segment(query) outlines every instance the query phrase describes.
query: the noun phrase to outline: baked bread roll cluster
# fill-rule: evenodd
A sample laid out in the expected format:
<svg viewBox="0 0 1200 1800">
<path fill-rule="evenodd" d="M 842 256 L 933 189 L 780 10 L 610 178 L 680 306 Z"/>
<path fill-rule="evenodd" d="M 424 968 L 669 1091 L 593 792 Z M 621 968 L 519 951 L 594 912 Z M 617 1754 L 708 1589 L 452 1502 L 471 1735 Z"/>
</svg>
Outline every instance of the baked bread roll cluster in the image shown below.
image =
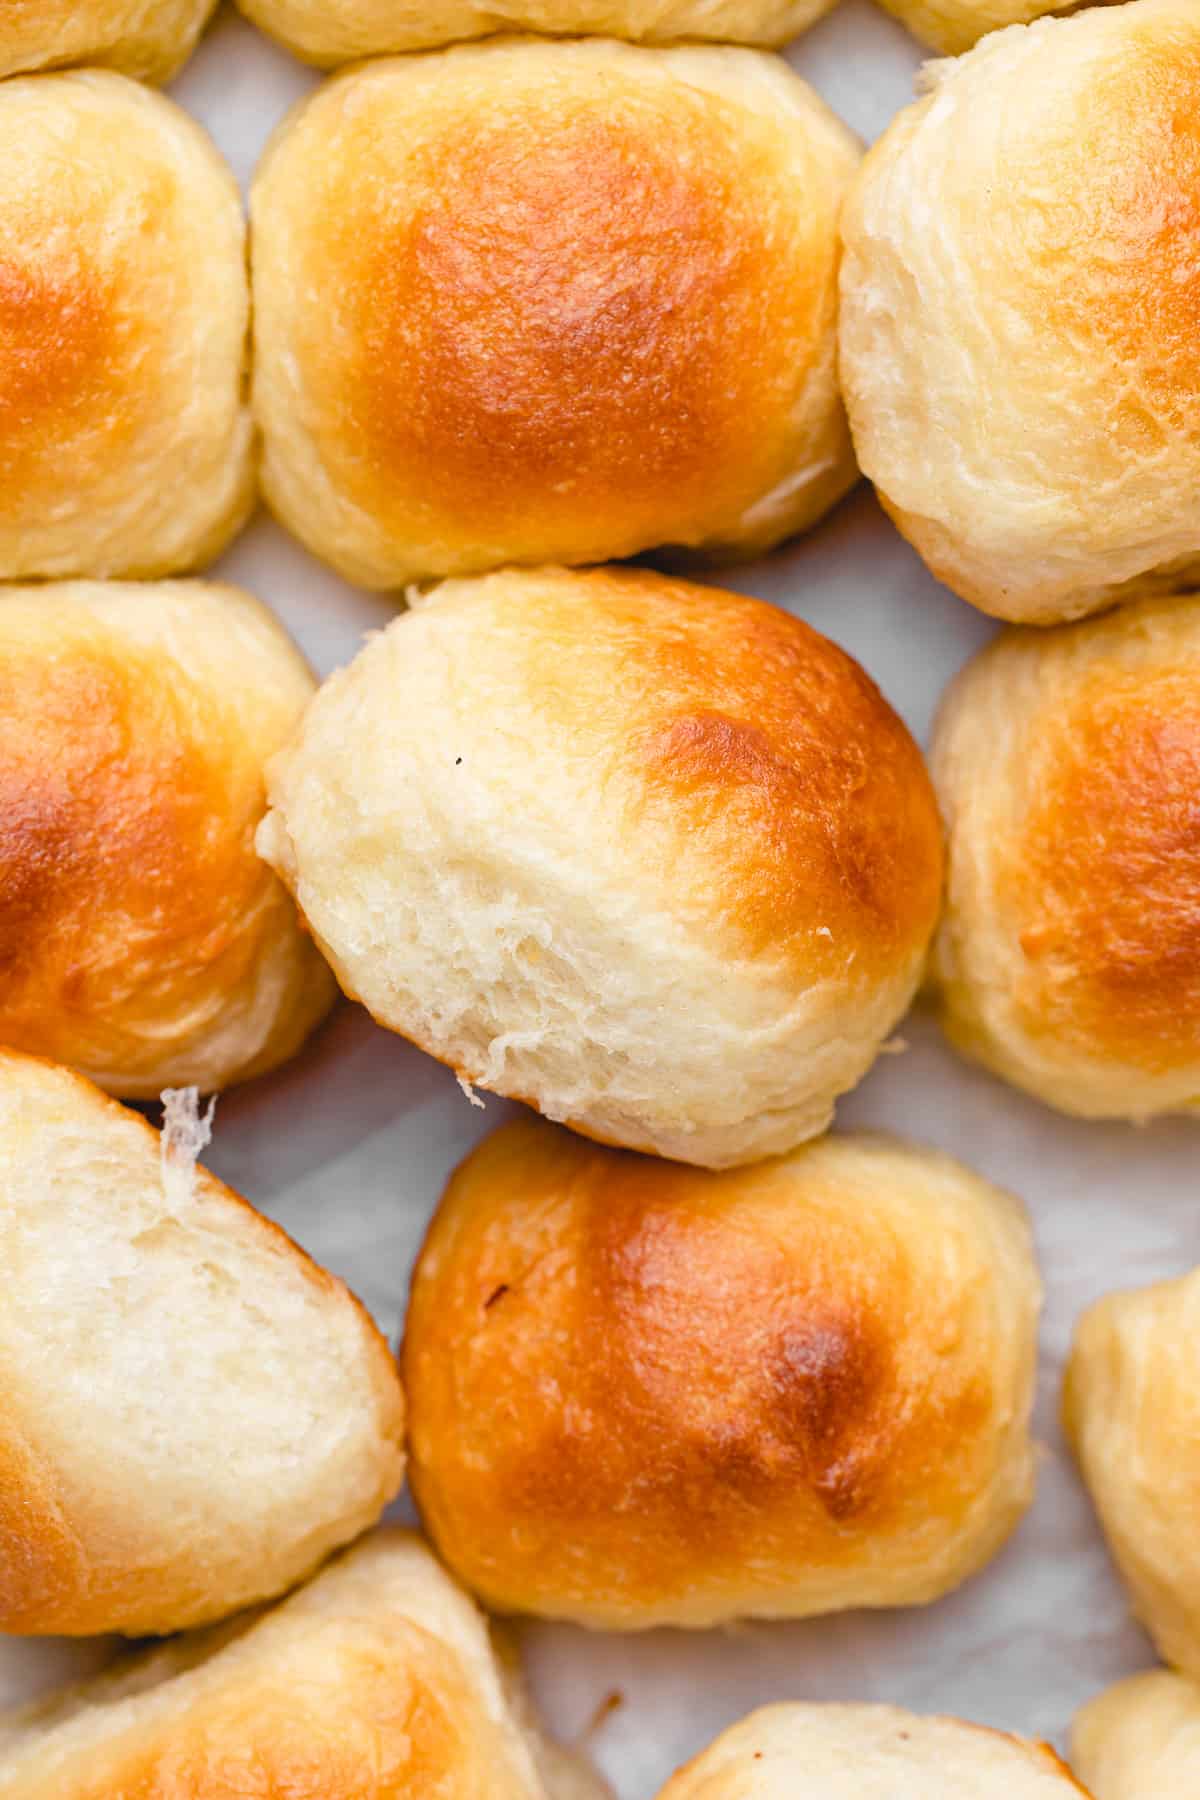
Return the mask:
<svg viewBox="0 0 1200 1800">
<path fill-rule="evenodd" d="M 728 1730 L 663 1788 L 660 1800 L 943 1800 L 1065 1800 L 1084 1793 L 1048 1746 L 947 1718 L 921 1717 L 889 1706 L 788 1704 L 762 1708 Z"/>
<path fill-rule="evenodd" d="M 282 885 L 254 853 L 254 832 L 265 809 L 264 763 L 290 738 L 316 686 L 300 654 L 266 609 L 236 589 L 197 582 L 150 584 L 90 583 L 0 588 L 0 1043 L 73 1065 L 120 1097 L 154 1098 L 165 1086 L 194 1084 L 208 1092 L 269 1069 L 293 1054 L 333 1000 L 334 984 Z"/>
<path fill-rule="evenodd" d="M 426 1525 L 450 1567 L 492 1606 L 608 1627 L 705 1626 L 742 1617 L 796 1617 L 856 1607 L 928 1603 L 982 1566 L 1009 1534 L 1032 1497 L 1033 1469 L 1028 1433 L 1040 1288 L 1025 1218 L 1018 1204 L 947 1158 L 885 1139 L 828 1138 L 781 1160 L 718 1176 L 603 1148 L 527 1116 L 493 1133 L 453 1176 L 416 1266 L 401 1360 L 410 1413 L 411 1482 Z"/>
<path fill-rule="evenodd" d="M 5 1272 L 0 1334 L 0 1631 L 30 1634 L 160 1634 L 223 1617 L 242 1606 L 281 1593 L 374 1522 L 401 1483 L 404 1401 L 386 1344 L 348 1291 L 202 1167 L 193 1167 L 186 1131 L 164 1144 L 147 1124 L 68 1070 L 0 1050 L 0 1264 Z M 102 1782 L 80 1794 L 132 1791 Z"/>
<path fill-rule="evenodd" d="M 524 1100 L 593 1137 L 713 1167 L 783 1151 L 825 1128 L 837 1096 L 859 1080 L 913 994 L 940 902 L 941 832 L 923 760 L 903 725 L 852 659 L 791 616 L 757 602 L 645 573 L 539 571 L 442 584 L 322 687 L 291 746 L 273 762 L 259 850 L 286 880 L 346 992 L 470 1082 Z"/>
<path fill-rule="evenodd" d="M 0 14 L 0 77 L 70 64 L 103 66 L 146 81 L 165 82 L 186 62 L 216 4 L 216 0 L 8 0 Z"/>
<path fill-rule="evenodd" d="M 1200 597 L 1139 603 L 1098 620 L 1047 632 L 1008 632 L 969 665 L 952 687 L 935 728 L 931 764 L 948 832 L 948 894 L 932 963 L 944 1023 L 956 1045 L 1004 1077 L 1062 1111 L 1089 1117 L 1145 1119 L 1162 1113 L 1194 1112 L 1200 1090 L 1200 965 L 1195 954 L 1200 888 L 1194 819 L 1200 769 Z"/>
<path fill-rule="evenodd" d="M 1200 1269 L 1182 1278 L 1104 1297 L 1083 1316 L 1076 1331 L 1064 1389 L 1064 1421 L 1112 1551 L 1131 1593 L 1134 1608 L 1165 1660 L 1200 1680 L 1200 1551 L 1194 1527 L 1200 1502 L 1200 1395 L 1195 1374 L 1200 1351 Z"/>
<path fill-rule="evenodd" d="M 1156 1671 L 1124 1680 L 1089 1703 L 1073 1720 L 1070 1754 L 1077 1770 L 1096 1800 L 1165 1800 L 1166 1795 L 1183 1797 L 1196 1792 L 1200 1779 L 1200 1689 L 1187 1679 L 1166 1671 Z"/>
<path fill-rule="evenodd" d="M 396 52 L 426 49 L 506 31 L 526 31 L 570 37 L 595 34 L 631 41 L 661 42 L 696 39 L 738 44 L 780 45 L 794 38 L 828 10 L 835 0 L 505 0 L 502 11 L 479 0 L 440 0 L 426 7 L 398 0 L 237 0 L 246 16 L 304 60 L 328 66 Z"/>
<path fill-rule="evenodd" d="M 252 433 L 244 395 L 249 307 L 243 217 L 234 179 L 201 129 L 173 103 L 120 75 L 91 71 L 13 79 L 0 89 L 0 460 L 0 578 L 164 575 L 212 560 L 248 514 L 253 492 Z"/>
<path fill-rule="evenodd" d="M 870 154 L 844 214 L 839 363 L 858 457 L 890 514 L 940 579 L 983 610 L 1008 620 L 1049 625 L 1140 594 L 1177 589 L 1200 572 L 1200 341 L 1194 272 L 1195 221 L 1200 203 L 1200 12 L 1192 0 L 1136 0 L 993 35 L 960 60 L 934 66 L 925 98 L 899 115 Z"/>
<path fill-rule="evenodd" d="M 115 1796 L 178 1800 L 240 1800 L 251 1795 L 287 1795 L 290 1800 L 392 1800 L 425 1794 L 456 1800 L 601 1800 L 602 1787 L 542 1736 L 531 1721 L 513 1669 L 502 1660 L 480 1615 L 413 1534 L 389 1529 L 374 1535 L 277 1608 L 119 1663 L 111 1672 L 0 1722 L 0 1782 L 6 1800 L 112 1800 Z"/>
<path fill-rule="evenodd" d="M 859 152 L 848 131 L 780 60 L 745 50 L 703 47 L 658 52 L 605 41 L 557 43 L 522 38 L 367 65 L 328 83 L 280 129 L 258 172 L 252 199 L 256 354 L 254 400 L 264 439 L 264 494 L 282 522 L 350 580 L 376 588 L 518 564 L 598 562 L 665 545 L 751 554 L 814 522 L 856 479 L 835 371 L 837 215 Z"/>
</svg>

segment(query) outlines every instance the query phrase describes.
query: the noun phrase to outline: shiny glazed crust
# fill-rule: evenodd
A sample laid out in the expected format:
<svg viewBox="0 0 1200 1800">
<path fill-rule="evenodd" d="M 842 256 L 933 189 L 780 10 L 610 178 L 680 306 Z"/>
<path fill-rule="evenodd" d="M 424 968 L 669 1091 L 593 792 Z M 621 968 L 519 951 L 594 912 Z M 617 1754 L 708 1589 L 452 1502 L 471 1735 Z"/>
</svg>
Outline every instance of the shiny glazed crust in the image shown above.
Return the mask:
<svg viewBox="0 0 1200 1800">
<path fill-rule="evenodd" d="M 243 217 L 234 178 L 200 128 L 176 105 L 121 75 L 90 71 L 16 78 L 0 86 L 0 436 L 0 578 L 72 576 L 156 576 L 183 571 L 213 559 L 245 518 L 253 497 L 252 433 L 244 396 L 249 310 Z"/>
<path fill-rule="evenodd" d="M 947 1158 L 884 1138 L 826 1138 L 779 1161 L 716 1175 L 601 1148 L 525 1115 L 488 1137 L 453 1176 L 416 1267 L 401 1363 L 410 1410 L 410 1479 L 428 1529 L 457 1574 L 491 1605 L 623 1630 L 928 1602 L 963 1580 L 994 1554 L 1030 1501 L 1034 1471 L 1028 1435 L 1040 1286 L 1020 1206 Z"/>
<path fill-rule="evenodd" d="M 111 1092 L 130 1098 L 154 1098 L 165 1086 L 194 1084 L 208 1092 L 267 1070 L 293 1054 L 333 1000 L 334 983 L 285 890 L 254 852 L 254 831 L 265 809 L 264 763 L 292 734 L 316 684 L 298 651 L 268 611 L 240 590 L 197 581 L 149 584 L 80 583 L 0 589 L 0 1043 L 76 1066 Z"/>
<path fill-rule="evenodd" d="M 1135 604 L 1101 619 L 1046 632 L 1010 631 L 968 665 L 944 699 L 930 762 L 948 831 L 947 900 L 932 962 L 944 1025 L 960 1049 L 1049 1104 L 1080 1116 L 1140 1119 L 1195 1110 L 1200 1089 L 1200 967 L 1194 950 L 1200 919 L 1200 830 L 1194 802 L 1200 769 L 1200 597 Z"/>
<path fill-rule="evenodd" d="M 856 479 L 834 369 L 838 208 L 859 153 L 849 132 L 778 58 L 738 49 L 646 50 L 606 41 L 507 40 L 363 66 L 330 82 L 281 126 L 259 170 L 252 199 L 256 354 L 255 407 L 264 435 L 264 490 L 279 518 L 313 550 L 356 582 L 375 588 L 517 564 L 601 562 L 666 543 L 745 554 L 814 522 Z"/>
</svg>

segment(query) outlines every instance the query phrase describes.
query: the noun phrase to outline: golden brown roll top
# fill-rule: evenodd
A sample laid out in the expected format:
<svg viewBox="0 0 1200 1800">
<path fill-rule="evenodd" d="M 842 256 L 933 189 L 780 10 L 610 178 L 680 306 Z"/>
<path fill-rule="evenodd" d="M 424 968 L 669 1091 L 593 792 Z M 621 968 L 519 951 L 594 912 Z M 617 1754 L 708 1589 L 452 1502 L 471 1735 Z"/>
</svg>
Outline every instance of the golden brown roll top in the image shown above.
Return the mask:
<svg viewBox="0 0 1200 1800">
<path fill-rule="evenodd" d="M 333 999 L 333 983 L 282 885 L 254 853 L 254 832 L 265 807 L 264 764 L 292 732 L 316 685 L 299 652 L 264 607 L 232 587 L 184 583 L 76 584 L 0 589 L 0 1042 L 77 1066 L 113 1093 L 150 1098 L 167 1085 L 195 1084 L 208 1091 L 261 1072 L 293 1054 Z"/>
<path fill-rule="evenodd" d="M 1200 1398 L 1195 1373 L 1200 1351 L 1200 1273 L 1199 1269 L 1182 1278 L 1108 1296 L 1087 1310 L 1077 1327 L 1064 1389 L 1064 1422 L 1116 1562 L 1130 1590 L 1133 1606 L 1165 1660 L 1200 1679 L 1200 1551 L 1195 1524 L 1200 1512 Z"/>
<path fill-rule="evenodd" d="M 736 551 L 766 546 L 816 519 L 855 479 L 833 365 L 838 207 L 858 154 L 850 134 L 780 60 L 746 51 L 708 48 L 656 52 L 615 43 L 514 40 L 373 64 L 330 82 L 283 126 L 258 173 L 253 199 L 257 414 L 264 433 L 264 491 L 285 525 L 351 579 L 376 588 L 514 563 L 597 562 L 668 543 Z"/>
<path fill-rule="evenodd" d="M 797 35 L 829 9 L 833 0 L 505 0 L 501 10 L 483 0 L 439 0 L 431 5 L 398 4 L 396 0 L 239 0 L 241 12 L 304 59 L 324 66 L 390 53 L 432 48 L 460 40 L 488 36 L 501 29 L 570 36 L 598 34 L 628 41 L 666 42 L 685 39 L 779 46 Z"/>
<path fill-rule="evenodd" d="M 1200 570 L 1200 287 L 1193 275 L 1200 207 L 1200 12 L 1191 0 L 1136 0 L 991 36 L 960 61 L 935 66 L 928 95 L 899 116 L 868 158 L 844 215 L 840 364 L 858 457 L 896 521 L 939 577 L 981 609 L 1006 619 L 1042 625 L 1081 615 L 1127 597 L 1177 588 Z"/>
<path fill-rule="evenodd" d="M 234 179 L 200 128 L 173 103 L 116 74 L 89 72 L 16 78 L 0 87 L 0 421 L 0 577 L 160 575 L 186 569 L 214 557 L 249 510 L 252 495 L 251 430 L 243 396 L 248 315 L 243 218 Z"/>
<path fill-rule="evenodd" d="M 0 13 L 0 76 L 83 63 L 101 65 L 142 80 L 165 83 L 189 57 L 217 0 L 8 0 Z"/>
<path fill-rule="evenodd" d="M 824 1128 L 837 1095 L 858 1080 L 913 993 L 940 899 L 941 833 L 921 755 L 897 717 L 851 658 L 789 615 L 761 603 L 644 573 L 545 571 L 445 584 L 417 611 L 400 618 L 322 688 L 292 745 L 274 762 L 259 849 L 287 880 L 348 994 L 472 1082 L 518 1097 L 596 1137 L 719 1166 L 782 1150 Z"/>
<path fill-rule="evenodd" d="M 1166 1671 L 1154 1671 L 1125 1680 L 1095 1698 L 1076 1715 L 1072 1730 L 1071 1754 L 1074 1765 L 1097 1800 L 1165 1800 L 1168 1795 L 1182 1800 L 1200 1790 L 1200 1690 L 1191 1681 Z"/>
<path fill-rule="evenodd" d="M 350 1293 L 202 1167 L 193 1172 L 182 1133 L 164 1145 L 145 1122 L 66 1069 L 0 1051 L 0 1265 L 5 1273 L 0 1335 L 0 1631 L 34 1634 L 162 1633 L 214 1619 L 288 1588 L 375 1520 L 401 1484 L 403 1401 L 386 1344 Z"/>
<path fill-rule="evenodd" d="M 1195 953 L 1200 910 L 1200 598 L 1140 603 L 1100 620 L 1047 633 L 1008 633 L 969 665 L 950 692 L 935 730 L 931 764 L 950 838 L 947 902 L 933 960 L 945 1024 L 958 1047 L 1051 1105 L 1082 1116 L 1134 1118 L 1195 1110 L 1200 1086 L 1200 964 Z"/>
<path fill-rule="evenodd" d="M 1084 1793 L 1048 1746 L 946 1717 L 918 1716 L 889 1706 L 781 1704 L 760 1709 L 723 1733 L 711 1746 L 667 1783 L 659 1800 L 893 1800 L 1066 1800 Z"/>
<path fill-rule="evenodd" d="M 123 1661 L 98 1678 L 0 1722 L 0 1779 L 6 1800 L 243 1800 L 252 1794 L 299 1800 L 408 1800 L 423 1794 L 446 1800 L 599 1800 L 603 1791 L 542 1738 L 526 1712 L 515 1670 L 501 1663 L 484 1620 L 413 1534 L 385 1529 L 333 1563 L 315 1581 L 272 1610 Z"/>
<path fill-rule="evenodd" d="M 428 1529 L 453 1570 L 495 1607 L 625 1629 L 929 1602 L 978 1569 L 1008 1535 L 1031 1498 L 1033 1474 L 1028 1432 L 1040 1287 L 1020 1206 L 947 1158 L 881 1138 L 828 1138 L 780 1160 L 717 1176 L 601 1148 L 525 1115 L 487 1138 L 452 1178 L 416 1267 L 401 1363 L 410 1410 L 411 1482 Z"/>
</svg>

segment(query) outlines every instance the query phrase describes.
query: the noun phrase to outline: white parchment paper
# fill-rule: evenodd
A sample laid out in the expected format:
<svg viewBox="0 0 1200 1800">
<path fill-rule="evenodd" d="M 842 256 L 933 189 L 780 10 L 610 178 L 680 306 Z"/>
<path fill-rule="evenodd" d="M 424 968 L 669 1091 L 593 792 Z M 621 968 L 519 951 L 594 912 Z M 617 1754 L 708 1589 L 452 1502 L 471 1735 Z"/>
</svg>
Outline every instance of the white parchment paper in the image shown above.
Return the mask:
<svg viewBox="0 0 1200 1800">
<path fill-rule="evenodd" d="M 1012 1543 L 983 1576 L 931 1609 L 742 1628 L 728 1633 L 607 1636 L 533 1624 L 522 1629 L 530 1673 L 543 1709 L 560 1736 L 584 1738 L 624 1800 L 648 1800 L 675 1766 L 752 1706 L 783 1698 L 884 1700 L 1062 1739 L 1073 1708 L 1101 1686 L 1149 1661 L 1056 1428 L 1057 1388 L 1074 1316 L 1100 1292 L 1184 1271 L 1200 1260 L 1199 1135 L 1185 1122 L 1137 1130 L 1065 1121 L 960 1062 L 919 1015 L 904 1025 L 905 1053 L 886 1057 L 839 1110 L 840 1125 L 887 1127 L 943 1147 L 1022 1196 L 1032 1210 L 1047 1289 L 1037 1424 L 1044 1449 L 1037 1504 Z M 410 1263 L 448 1170 L 505 1111 L 499 1101 L 474 1111 L 449 1073 L 345 1006 L 298 1062 L 220 1101 L 209 1164 L 353 1285 L 394 1340 L 402 1316 Z M 720 580 L 793 610 L 857 655 L 924 741 L 938 694 L 959 664 L 991 634 L 991 624 L 935 584 L 862 487 L 814 534 Z M 225 10 L 173 91 L 209 128 L 245 185 L 271 128 L 317 78 Z M 322 673 L 349 659 L 364 633 L 392 617 L 391 602 L 349 588 L 260 516 L 218 567 L 276 608 Z M 921 53 L 903 31 L 865 0 L 848 0 L 790 53 L 790 59 L 864 138 L 873 138 L 910 96 Z M 0 1702 L 17 1699 L 106 1659 L 111 1646 L 0 1641 Z"/>
</svg>

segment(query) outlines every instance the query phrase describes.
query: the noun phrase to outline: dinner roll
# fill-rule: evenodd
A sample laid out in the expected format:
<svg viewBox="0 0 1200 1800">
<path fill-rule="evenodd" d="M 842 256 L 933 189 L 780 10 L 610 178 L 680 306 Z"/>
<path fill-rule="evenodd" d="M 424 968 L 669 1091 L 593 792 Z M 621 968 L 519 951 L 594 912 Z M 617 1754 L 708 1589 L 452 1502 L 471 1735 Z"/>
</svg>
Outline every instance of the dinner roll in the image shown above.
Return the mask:
<svg viewBox="0 0 1200 1800">
<path fill-rule="evenodd" d="M 0 1346 L 0 1631 L 32 1634 L 163 1633 L 219 1617 L 289 1587 L 374 1521 L 401 1483 L 403 1403 L 386 1344 L 351 1294 L 204 1168 L 191 1168 L 186 1132 L 161 1140 L 145 1122 L 66 1069 L 0 1050 L 0 1266 L 5 1271 Z"/>
<path fill-rule="evenodd" d="M 639 572 L 541 570 L 443 584 L 422 609 L 399 618 L 321 689 L 292 745 L 273 762 L 259 848 L 291 887 L 344 987 L 381 1021 L 456 1068 L 462 1080 L 517 1097 L 601 1139 L 717 1167 L 784 1150 L 825 1127 L 837 1096 L 859 1080 L 912 995 L 940 902 L 941 842 L 934 798 L 918 749 L 872 683 L 844 652 L 792 617 L 760 602 Z"/>
<path fill-rule="evenodd" d="M 1200 1356 L 1200 1268 L 1183 1278 L 1108 1296 L 1085 1312 L 1077 1328 L 1064 1386 L 1064 1422 L 1115 1559 L 1130 1590 L 1133 1606 L 1165 1660 L 1200 1680 L 1200 1549 L 1195 1526 L 1200 1513 L 1200 1394 L 1195 1375 Z"/>
<path fill-rule="evenodd" d="M 871 153 L 845 211 L 840 340 L 841 370 L 859 460 L 893 518 L 939 578 L 982 610 L 1009 620 L 1049 625 L 1132 596 L 1171 589 L 1200 574 L 1200 289 L 1194 271 L 1200 200 L 1200 9 L 1194 0 L 1133 0 L 993 35 L 960 60 L 935 65 L 926 97 L 900 115 Z"/>
<path fill-rule="evenodd" d="M 257 414 L 264 433 L 264 492 L 282 522 L 351 580 L 376 589 L 510 563 L 592 563 L 666 544 L 750 554 L 814 522 L 856 479 L 835 372 L 836 218 L 858 151 L 852 136 L 780 59 L 733 48 L 648 51 L 609 41 L 508 40 L 364 66 L 328 84 L 286 122 L 260 168 L 253 194 Z"/>
<path fill-rule="evenodd" d="M 1044 15 L 1076 9 L 1088 0 L 879 0 L 880 4 L 903 23 L 922 42 L 946 54 L 958 54 L 968 49 L 986 34 L 1007 26 L 1024 25 Z"/>
<path fill-rule="evenodd" d="M 779 1704 L 758 1710 L 722 1734 L 711 1746 L 667 1783 L 659 1800 L 944 1800 L 1064 1800 L 1084 1793 L 1048 1746 L 950 1718 L 919 1716 L 888 1706 Z"/>
<path fill-rule="evenodd" d="M 781 45 L 799 34 L 830 8 L 835 0 L 504 0 L 499 8 L 474 0 L 439 0 L 436 6 L 423 7 L 396 0 L 238 0 L 244 14 L 302 59 L 328 66 L 392 52 L 418 50 L 513 29 L 572 36 L 598 33 L 626 40 L 659 42 L 686 39 L 706 39 L 729 43 Z"/>
<path fill-rule="evenodd" d="M 188 59 L 217 0 L 17 0 L 0 7 L 0 76 L 75 63 L 101 64 L 133 77 L 155 82 L 167 81 Z"/>
<path fill-rule="evenodd" d="M 0 85 L 0 471 L 0 579 L 59 576 L 156 576 L 195 566 L 215 556 L 247 514 L 252 496 L 251 431 L 243 394 L 248 308 L 242 213 L 234 179 L 199 126 L 171 102 L 116 74 L 91 71 L 16 79 Z"/>
<path fill-rule="evenodd" d="M 307 1587 L 271 1610 L 122 1661 L 99 1677 L 0 1721 L 0 1782 L 7 1800 L 246 1800 L 252 1795 L 290 1800 L 399 1800 L 420 1795 L 452 1800 L 578 1800 L 604 1791 L 581 1774 L 569 1785 L 570 1764 L 536 1731 L 513 1667 L 502 1662 L 482 1617 L 412 1533 L 384 1529 L 335 1562 Z"/>
<path fill-rule="evenodd" d="M 1195 1112 L 1200 1091 L 1200 845 L 1195 828 L 1200 787 L 1200 597 L 1137 604 L 1109 617 L 1049 632 L 1011 631 L 969 664 L 950 691 L 935 729 L 932 764 L 950 841 L 947 904 L 932 963 L 946 1029 L 960 1049 L 1052 1106 L 1080 1116 L 1143 1119 L 1162 1113 Z"/>
<path fill-rule="evenodd" d="M 1125 1680 L 1095 1698 L 1076 1715 L 1072 1730 L 1071 1761 L 1097 1800 L 1165 1800 L 1174 1794 L 1180 1799 L 1200 1791 L 1200 1689 L 1184 1678 L 1161 1669 Z"/>
<path fill-rule="evenodd" d="M 717 1175 L 599 1147 L 525 1114 L 488 1137 L 453 1176 L 416 1265 L 402 1357 L 413 1489 L 427 1526 L 451 1568 L 492 1605 L 610 1628 L 706 1626 L 742 1617 L 785 1617 L 932 1601 L 978 1570 L 1008 1536 L 1031 1499 L 1034 1472 L 1028 1434 L 1040 1289 L 1026 1218 L 1018 1203 L 946 1157 L 881 1137 L 826 1138 L 779 1160 Z"/>
<path fill-rule="evenodd" d="M 0 589 L 0 1043 L 71 1064 L 116 1094 L 147 1099 L 169 1085 L 196 1084 L 206 1092 L 269 1069 L 292 1055 L 332 1002 L 335 986 L 283 886 L 254 853 L 254 831 L 265 808 L 264 762 L 289 738 L 316 685 L 299 652 L 265 608 L 236 589 L 193 582 L 154 584 L 76 584 Z"/>
</svg>

